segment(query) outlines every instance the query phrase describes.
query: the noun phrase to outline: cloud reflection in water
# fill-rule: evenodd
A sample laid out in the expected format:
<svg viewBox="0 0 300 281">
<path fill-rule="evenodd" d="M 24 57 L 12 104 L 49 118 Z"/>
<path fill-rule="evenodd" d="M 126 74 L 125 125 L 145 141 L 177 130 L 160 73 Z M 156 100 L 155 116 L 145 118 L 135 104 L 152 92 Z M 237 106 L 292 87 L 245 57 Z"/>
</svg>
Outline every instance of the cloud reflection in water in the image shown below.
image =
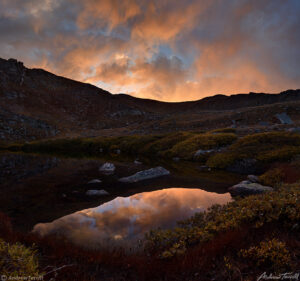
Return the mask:
<svg viewBox="0 0 300 281">
<path fill-rule="evenodd" d="M 87 247 L 96 247 L 101 245 L 105 241 L 118 241 L 127 242 L 136 240 L 142 238 L 146 231 L 160 227 L 167 228 L 175 226 L 177 221 L 182 220 L 191 216 L 196 212 L 202 211 L 214 204 L 224 204 L 230 201 L 231 197 L 229 193 L 223 194 L 213 193 L 198 189 L 174 188 L 170 188 L 156 191 L 139 193 L 129 197 L 118 197 L 111 201 L 94 208 L 82 210 L 58 219 L 50 223 L 42 223 L 35 226 L 33 231 L 43 236 L 51 234 L 56 234 L 64 236 L 71 241 L 76 244 Z"/>
</svg>

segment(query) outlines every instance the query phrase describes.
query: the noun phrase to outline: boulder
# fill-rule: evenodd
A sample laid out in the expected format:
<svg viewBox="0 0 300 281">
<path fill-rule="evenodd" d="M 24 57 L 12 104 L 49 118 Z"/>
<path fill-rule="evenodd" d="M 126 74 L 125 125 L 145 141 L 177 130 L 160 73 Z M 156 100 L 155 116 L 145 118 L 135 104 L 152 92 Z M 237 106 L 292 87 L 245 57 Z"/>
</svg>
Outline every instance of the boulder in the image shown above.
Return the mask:
<svg viewBox="0 0 300 281">
<path fill-rule="evenodd" d="M 286 124 L 290 125 L 294 123 L 293 122 L 289 116 L 288 116 L 286 112 L 282 112 L 284 113 L 277 114 L 275 115 L 277 119 L 282 123 L 280 124 Z"/>
<path fill-rule="evenodd" d="M 228 170 L 228 171 L 236 173 L 245 174 L 255 173 L 257 170 L 257 160 L 255 159 L 241 159 L 236 161 L 226 169 Z"/>
<path fill-rule="evenodd" d="M 270 191 L 273 191 L 273 188 L 268 186 L 264 186 L 260 184 L 256 183 L 248 182 L 244 181 L 240 183 L 229 188 L 229 192 L 230 192 L 232 196 L 244 196 L 256 194 L 259 194 Z"/>
<path fill-rule="evenodd" d="M 115 169 L 115 165 L 111 163 L 107 163 L 109 162 L 105 163 L 99 168 L 99 171 L 103 173 L 104 174 L 109 175 L 114 173 Z"/>
<path fill-rule="evenodd" d="M 88 190 L 86 193 L 87 196 L 100 196 L 109 195 L 109 193 L 107 191 L 103 190 Z"/>
<path fill-rule="evenodd" d="M 94 179 L 90 181 L 89 180 L 88 184 L 100 184 L 102 181 L 98 179 Z"/>
<path fill-rule="evenodd" d="M 248 175 L 247 178 L 250 182 L 255 183 L 259 183 L 259 177 L 255 175 Z"/>
<path fill-rule="evenodd" d="M 171 174 L 170 173 L 169 171 L 162 167 L 157 167 L 138 172 L 136 174 L 126 177 L 119 179 L 120 182 L 127 183 L 132 183 L 139 182 L 144 180 L 151 179 L 167 175 Z"/>
<path fill-rule="evenodd" d="M 141 162 L 137 159 L 133 162 L 135 163 L 133 164 L 140 165 L 143 163 Z"/>
</svg>

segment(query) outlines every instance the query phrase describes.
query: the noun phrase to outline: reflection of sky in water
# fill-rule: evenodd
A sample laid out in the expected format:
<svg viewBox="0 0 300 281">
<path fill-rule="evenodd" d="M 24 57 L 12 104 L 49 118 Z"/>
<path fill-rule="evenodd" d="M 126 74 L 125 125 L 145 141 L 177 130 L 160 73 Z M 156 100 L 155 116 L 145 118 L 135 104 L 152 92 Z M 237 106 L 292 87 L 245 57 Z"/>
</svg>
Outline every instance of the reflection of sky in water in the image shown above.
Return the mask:
<svg viewBox="0 0 300 281">
<path fill-rule="evenodd" d="M 142 238 L 145 232 L 159 227 L 166 228 L 175 226 L 177 221 L 190 217 L 196 212 L 202 211 L 214 204 L 224 204 L 231 200 L 230 193 L 220 194 L 208 192 L 198 189 L 172 188 L 149 192 L 140 193 L 126 198 L 119 197 L 111 201 L 94 208 L 87 209 L 65 216 L 50 223 L 37 224 L 33 230 L 41 235 L 54 234 L 61 234 L 77 244 L 93 247 L 100 244 L 104 241 L 113 239 L 115 240 L 128 241 Z"/>
</svg>

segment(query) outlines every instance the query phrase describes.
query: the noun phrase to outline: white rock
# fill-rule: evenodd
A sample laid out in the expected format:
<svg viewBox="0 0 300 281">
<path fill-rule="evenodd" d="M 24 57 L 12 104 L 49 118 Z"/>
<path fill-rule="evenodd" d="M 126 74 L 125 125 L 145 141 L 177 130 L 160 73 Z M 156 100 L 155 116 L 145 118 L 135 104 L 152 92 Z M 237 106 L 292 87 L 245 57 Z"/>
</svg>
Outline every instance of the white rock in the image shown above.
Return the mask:
<svg viewBox="0 0 300 281">
<path fill-rule="evenodd" d="M 135 163 L 133 164 L 140 165 L 143 163 L 141 162 L 137 159 L 133 162 Z"/>
<path fill-rule="evenodd" d="M 114 173 L 115 169 L 116 169 L 114 164 L 110 163 L 106 162 L 108 163 L 104 163 L 99 169 L 99 171 L 105 174 L 109 175 Z"/>
<path fill-rule="evenodd" d="M 97 184 L 102 182 L 102 181 L 98 179 L 94 179 L 90 181 L 89 180 L 88 184 Z"/>
<path fill-rule="evenodd" d="M 199 149 L 199 150 L 195 152 L 194 157 L 199 157 L 199 156 L 214 152 L 216 150 L 210 149 L 212 150 L 205 150 Z"/>
<path fill-rule="evenodd" d="M 109 193 L 107 191 L 103 190 L 88 190 L 86 193 L 87 196 L 100 196 L 109 195 Z"/>
<path fill-rule="evenodd" d="M 129 183 L 133 183 L 149 179 L 151 179 L 167 175 L 171 174 L 170 173 L 169 171 L 162 167 L 156 167 L 150 169 L 138 172 L 135 174 L 131 176 L 120 178 L 122 179 L 119 179 L 120 182 Z"/>
</svg>

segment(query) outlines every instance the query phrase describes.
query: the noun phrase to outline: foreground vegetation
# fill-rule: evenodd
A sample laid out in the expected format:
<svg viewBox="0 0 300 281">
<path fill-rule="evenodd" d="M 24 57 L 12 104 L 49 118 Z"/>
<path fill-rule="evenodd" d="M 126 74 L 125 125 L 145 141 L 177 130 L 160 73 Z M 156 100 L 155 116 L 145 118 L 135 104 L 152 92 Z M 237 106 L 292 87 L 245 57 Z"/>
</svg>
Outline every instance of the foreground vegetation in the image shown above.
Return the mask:
<svg viewBox="0 0 300 281">
<path fill-rule="evenodd" d="M 0 251 L 0 267 L 4 268 L 6 274 L 19 274 L 20 272 L 36 274 L 50 268 L 50 274 L 46 273 L 44 280 L 56 276 L 56 280 L 205 280 L 255 280 L 264 272 L 275 274 L 297 271 L 300 259 L 300 181 L 293 184 L 277 182 L 278 187 L 274 192 L 237 199 L 223 206 L 215 205 L 204 213 L 199 213 L 187 220 L 180 222 L 177 228 L 168 230 L 154 230 L 147 234 L 145 240 L 145 252 L 139 253 L 127 253 L 121 249 L 107 249 L 95 251 L 79 248 L 55 237 L 49 237 L 41 238 L 32 234 L 22 234 L 14 232 L 8 220 L 4 215 L 0 216 L 0 237 L 2 237 Z M 265 173 L 266 178 L 270 177 Z"/>
<path fill-rule="evenodd" d="M 55 276 L 55 280 L 193 280 L 256 280 L 264 272 L 275 274 L 286 272 L 295 272 L 299 270 L 300 250 L 300 135 L 284 132 L 271 132 L 239 137 L 230 129 L 202 133 L 184 132 L 153 136 L 136 136 L 42 141 L 13 145 L 1 145 L 3 149 L 18 151 L 52 153 L 67 155 L 99 156 L 106 152 L 117 156 L 121 154 L 171 159 L 175 157 L 182 159 L 196 161 L 217 169 L 227 169 L 237 161 L 244 159 L 254 159 L 257 165 L 264 167 L 264 172 L 259 178 L 262 184 L 274 187 L 273 192 L 236 199 L 224 206 L 215 205 L 205 212 L 196 214 L 192 218 L 178 223 L 176 228 L 168 230 L 153 230 L 147 234 L 144 241 L 145 253 L 128 253 L 123 250 L 109 247 L 100 251 L 82 249 L 56 237 L 41 237 L 31 234 L 15 233 L 6 215 L 0 214 L 0 271 L 10 276 L 27 275 L 43 275 L 45 281 Z M 196 157 L 195 152 L 199 150 L 214 150 Z"/>
</svg>

